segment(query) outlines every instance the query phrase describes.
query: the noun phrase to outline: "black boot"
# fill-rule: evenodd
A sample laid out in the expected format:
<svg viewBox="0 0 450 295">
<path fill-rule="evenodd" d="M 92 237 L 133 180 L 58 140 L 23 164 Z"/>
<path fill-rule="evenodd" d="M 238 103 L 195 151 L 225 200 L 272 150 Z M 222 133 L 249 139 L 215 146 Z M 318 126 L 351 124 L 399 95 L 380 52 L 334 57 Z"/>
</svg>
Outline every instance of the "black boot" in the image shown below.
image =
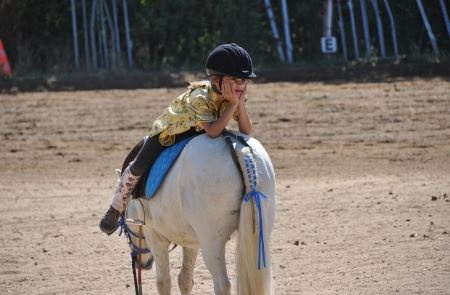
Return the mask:
<svg viewBox="0 0 450 295">
<path fill-rule="evenodd" d="M 102 232 L 107 233 L 105 234 L 110 235 L 115 232 L 119 225 L 118 224 L 118 220 L 120 216 L 120 212 L 112 207 L 110 207 L 101 220 L 100 224 L 100 228 Z"/>
</svg>

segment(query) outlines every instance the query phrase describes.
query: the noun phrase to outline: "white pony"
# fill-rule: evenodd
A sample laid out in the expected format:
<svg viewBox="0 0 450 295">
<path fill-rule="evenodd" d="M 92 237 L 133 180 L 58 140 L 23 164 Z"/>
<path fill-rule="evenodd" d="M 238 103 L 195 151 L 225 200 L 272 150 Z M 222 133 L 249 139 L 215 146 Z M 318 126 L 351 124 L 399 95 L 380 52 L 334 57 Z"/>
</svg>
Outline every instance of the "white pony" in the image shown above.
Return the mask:
<svg viewBox="0 0 450 295">
<path fill-rule="evenodd" d="M 199 248 L 201 248 L 205 264 L 213 277 L 215 295 L 229 295 L 231 287 L 226 268 L 225 255 L 225 246 L 232 233 L 238 230 L 236 257 L 237 285 L 237 294 L 246 295 L 262 295 L 273 294 L 270 254 L 270 237 L 275 217 L 275 177 L 272 164 L 266 151 L 257 140 L 240 134 L 253 149 L 258 175 L 258 189 L 268 197 L 261 200 L 262 213 L 260 217 L 252 201 L 243 201 L 244 186 L 240 172 L 223 137 L 213 139 L 204 134 L 196 137 L 187 144 L 156 194 L 153 198 L 129 202 L 127 216 L 146 221 L 143 229 L 146 244 L 150 248 L 156 266 L 157 288 L 160 295 L 170 294 L 171 286 L 169 270 L 169 244 L 173 242 L 183 247 L 183 259 L 181 271 L 178 277 L 178 283 L 182 295 L 190 294 L 194 284 L 193 271 Z M 259 255 L 260 237 L 258 220 L 262 220 L 264 234 L 265 258 Z M 265 259 L 265 267 L 257 268 L 261 258 Z M 148 254 L 145 259 L 151 259 Z"/>
</svg>

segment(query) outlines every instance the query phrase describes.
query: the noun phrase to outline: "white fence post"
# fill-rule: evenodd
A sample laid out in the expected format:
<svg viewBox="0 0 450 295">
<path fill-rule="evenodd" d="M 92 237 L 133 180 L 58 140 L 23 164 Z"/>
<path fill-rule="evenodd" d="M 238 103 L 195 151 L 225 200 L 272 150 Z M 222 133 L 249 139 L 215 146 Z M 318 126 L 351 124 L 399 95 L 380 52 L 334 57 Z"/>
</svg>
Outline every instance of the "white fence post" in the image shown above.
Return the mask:
<svg viewBox="0 0 450 295">
<path fill-rule="evenodd" d="M 283 52 L 281 40 L 279 35 L 274 16 L 270 0 L 264 0 L 265 7 L 268 15 L 269 20 L 271 27 L 272 33 L 276 43 L 276 46 L 279 58 L 281 62 L 285 62 L 285 57 Z"/>
<path fill-rule="evenodd" d="M 291 39 L 289 24 L 288 10 L 287 7 L 287 0 L 281 0 L 283 18 L 284 28 L 285 43 L 286 51 L 286 55 L 287 63 L 292 64 L 293 60 L 292 51 L 293 51 Z"/>
<path fill-rule="evenodd" d="M 435 55 L 439 55 L 439 50 L 437 45 L 437 41 L 435 36 L 432 31 L 432 29 L 430 25 L 424 9 L 423 4 L 421 0 L 416 0 L 422 19 L 431 43 L 432 45 L 433 51 Z"/>
</svg>

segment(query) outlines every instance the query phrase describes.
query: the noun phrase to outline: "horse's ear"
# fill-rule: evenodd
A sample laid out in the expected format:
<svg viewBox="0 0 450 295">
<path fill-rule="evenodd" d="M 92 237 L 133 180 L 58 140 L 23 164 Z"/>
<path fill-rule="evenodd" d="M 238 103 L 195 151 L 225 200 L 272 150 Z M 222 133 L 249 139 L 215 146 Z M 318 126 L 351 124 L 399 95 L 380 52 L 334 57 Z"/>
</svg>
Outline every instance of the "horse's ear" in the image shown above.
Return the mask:
<svg viewBox="0 0 450 295">
<path fill-rule="evenodd" d="M 115 169 L 115 173 L 116 172 L 118 177 L 118 181 L 120 181 L 120 178 L 122 173 L 120 169 Z"/>
</svg>

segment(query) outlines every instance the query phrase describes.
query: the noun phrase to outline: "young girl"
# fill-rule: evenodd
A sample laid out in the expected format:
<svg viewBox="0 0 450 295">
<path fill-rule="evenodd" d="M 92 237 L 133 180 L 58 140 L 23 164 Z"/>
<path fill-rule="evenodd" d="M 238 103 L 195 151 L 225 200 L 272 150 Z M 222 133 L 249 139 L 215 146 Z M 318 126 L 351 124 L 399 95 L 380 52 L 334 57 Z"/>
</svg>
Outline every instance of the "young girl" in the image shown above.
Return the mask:
<svg viewBox="0 0 450 295">
<path fill-rule="evenodd" d="M 209 136 L 213 138 L 220 136 L 222 132 L 233 117 L 238 123 L 240 132 L 250 134 L 252 130 L 252 124 L 246 109 L 246 93 L 248 80 L 256 77 L 253 70 L 251 57 L 245 49 L 233 43 L 221 45 L 214 49 L 209 55 L 206 62 L 206 71 L 210 81 L 195 82 L 190 85 L 188 90 L 175 99 L 154 122 L 149 137 L 135 158 L 123 172 L 118 185 L 113 195 L 111 206 L 100 222 L 100 229 L 108 235 L 112 234 L 117 228 L 120 215 L 126 207 L 132 191 L 142 175 L 146 173 L 163 149 L 192 134 L 205 132 Z"/>
</svg>

